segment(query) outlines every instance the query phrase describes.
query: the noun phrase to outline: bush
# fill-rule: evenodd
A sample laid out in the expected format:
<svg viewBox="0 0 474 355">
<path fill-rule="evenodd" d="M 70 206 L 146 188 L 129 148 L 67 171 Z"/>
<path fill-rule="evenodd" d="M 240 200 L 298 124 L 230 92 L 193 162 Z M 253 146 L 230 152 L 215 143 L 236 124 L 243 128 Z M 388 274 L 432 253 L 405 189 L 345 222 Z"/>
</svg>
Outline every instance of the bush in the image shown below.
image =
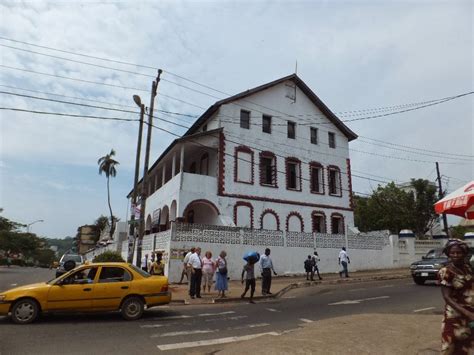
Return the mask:
<svg viewBox="0 0 474 355">
<path fill-rule="evenodd" d="M 122 257 L 120 253 L 112 251 L 105 251 L 105 252 L 97 256 L 93 259 L 93 262 L 125 262 Z"/>
</svg>

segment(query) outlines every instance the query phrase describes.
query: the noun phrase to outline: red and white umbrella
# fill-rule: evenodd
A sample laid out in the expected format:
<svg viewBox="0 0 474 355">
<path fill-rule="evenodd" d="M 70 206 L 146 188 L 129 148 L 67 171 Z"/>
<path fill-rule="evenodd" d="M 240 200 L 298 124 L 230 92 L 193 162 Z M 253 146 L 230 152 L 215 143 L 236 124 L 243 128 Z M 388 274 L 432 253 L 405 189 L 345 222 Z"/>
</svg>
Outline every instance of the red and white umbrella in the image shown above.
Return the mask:
<svg viewBox="0 0 474 355">
<path fill-rule="evenodd" d="M 440 214 L 444 213 L 448 214 L 452 214 L 469 219 L 474 219 L 474 181 L 471 182 L 449 194 L 439 201 L 434 205 L 436 213 Z"/>
</svg>

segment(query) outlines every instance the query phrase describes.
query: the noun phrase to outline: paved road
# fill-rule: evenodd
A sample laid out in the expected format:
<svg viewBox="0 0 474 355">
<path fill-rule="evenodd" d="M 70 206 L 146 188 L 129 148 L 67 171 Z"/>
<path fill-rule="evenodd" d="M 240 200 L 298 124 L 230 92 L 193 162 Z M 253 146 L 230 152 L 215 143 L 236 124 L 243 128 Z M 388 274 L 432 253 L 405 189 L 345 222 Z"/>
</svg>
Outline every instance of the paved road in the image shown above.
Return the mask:
<svg viewBox="0 0 474 355">
<path fill-rule="evenodd" d="M 297 328 L 308 322 L 356 313 L 441 314 L 442 302 L 439 288 L 435 286 L 416 286 L 408 279 L 399 280 L 359 283 L 298 289 L 286 294 L 282 299 L 261 302 L 253 305 L 245 303 L 192 306 L 167 306 L 149 310 L 142 320 L 134 322 L 123 321 L 119 314 L 67 315 L 44 316 L 39 322 L 24 326 L 13 325 L 5 318 L 0 318 L 0 354 L 82 354 L 86 352 L 93 354 L 138 354 L 159 352 L 177 354 L 185 354 L 193 350 L 199 353 L 208 353 L 220 348 L 220 342 L 245 339 L 264 333 L 276 334 Z"/>
</svg>

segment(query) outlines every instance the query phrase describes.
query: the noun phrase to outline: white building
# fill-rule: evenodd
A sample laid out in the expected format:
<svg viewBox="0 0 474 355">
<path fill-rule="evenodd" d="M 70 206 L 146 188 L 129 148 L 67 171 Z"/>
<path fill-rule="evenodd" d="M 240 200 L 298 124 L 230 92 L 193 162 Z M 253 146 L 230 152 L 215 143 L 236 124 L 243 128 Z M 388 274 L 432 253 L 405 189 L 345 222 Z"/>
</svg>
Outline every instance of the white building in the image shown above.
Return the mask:
<svg viewBox="0 0 474 355">
<path fill-rule="evenodd" d="M 349 141 L 358 138 L 356 134 L 343 124 L 297 75 L 293 74 L 217 102 L 204 112 L 183 137 L 175 140 L 154 163 L 150 169 L 145 218 L 147 235 L 169 229 L 171 221 L 223 226 L 234 226 L 281 231 L 344 234 L 346 226 L 353 226 Z"/>
</svg>

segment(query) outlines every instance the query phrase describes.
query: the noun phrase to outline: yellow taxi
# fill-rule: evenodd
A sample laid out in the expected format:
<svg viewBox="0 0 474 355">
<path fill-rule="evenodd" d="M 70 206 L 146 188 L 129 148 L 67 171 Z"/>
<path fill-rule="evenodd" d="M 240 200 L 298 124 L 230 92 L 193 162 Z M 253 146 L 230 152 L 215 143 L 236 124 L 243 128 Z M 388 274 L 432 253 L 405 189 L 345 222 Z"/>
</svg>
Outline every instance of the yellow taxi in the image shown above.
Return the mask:
<svg viewBox="0 0 474 355">
<path fill-rule="evenodd" d="M 0 315 L 10 315 L 13 322 L 19 324 L 25 324 L 33 322 L 41 313 L 52 312 L 80 312 L 113 311 L 119 310 L 125 320 L 135 320 L 141 317 L 145 308 L 171 303 L 171 296 L 167 276 L 152 276 L 132 264 L 113 262 L 105 262 L 103 263 L 94 263 L 78 267 L 48 282 L 22 286 L 0 293 Z"/>
</svg>

